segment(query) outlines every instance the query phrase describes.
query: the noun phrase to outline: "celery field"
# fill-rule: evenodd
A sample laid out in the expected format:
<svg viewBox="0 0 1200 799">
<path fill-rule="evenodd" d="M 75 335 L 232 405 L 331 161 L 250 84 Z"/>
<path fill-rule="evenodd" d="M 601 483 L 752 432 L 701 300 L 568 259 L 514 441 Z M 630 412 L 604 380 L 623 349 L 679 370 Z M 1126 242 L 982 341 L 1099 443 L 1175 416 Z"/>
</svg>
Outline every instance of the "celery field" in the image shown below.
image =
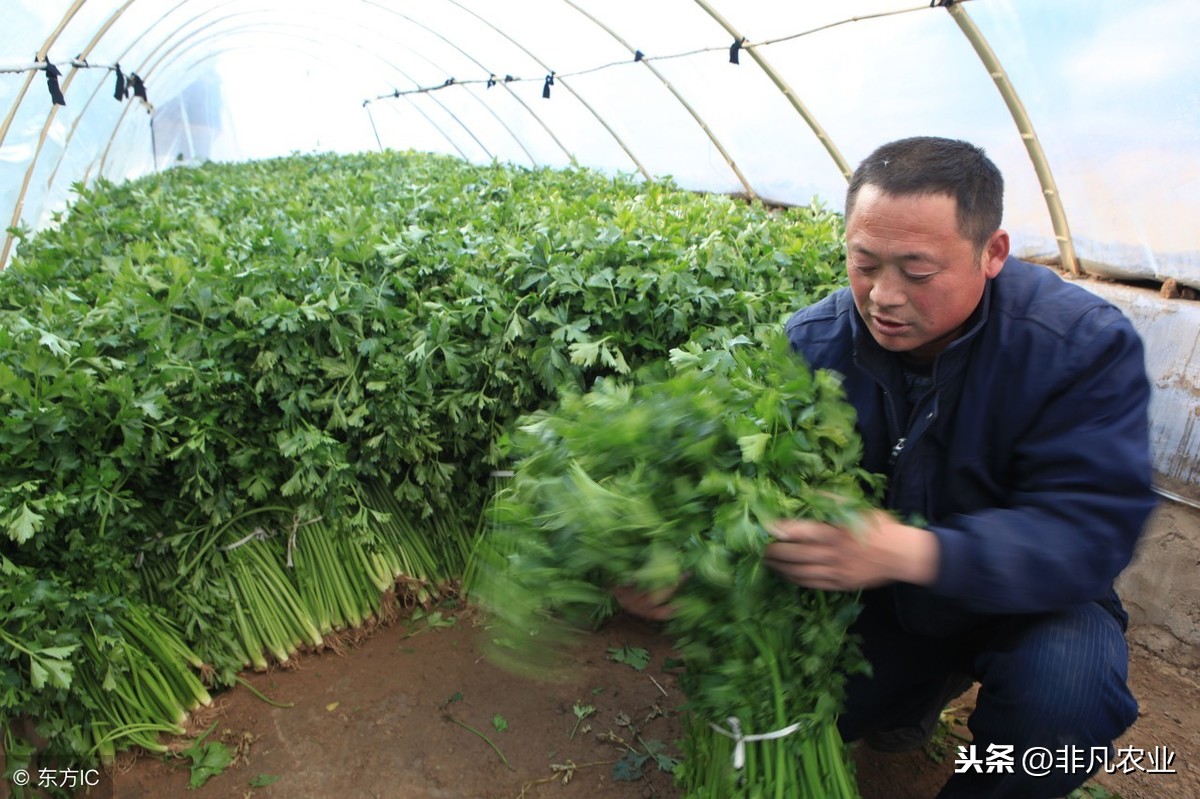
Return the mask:
<svg viewBox="0 0 1200 799">
<path fill-rule="evenodd" d="M 389 153 L 351 156 L 303 156 L 172 170 L 124 184 L 81 188 L 56 226 L 26 238 L 0 282 L 0 507 L 0 721 L 10 768 L 35 754 L 22 732 L 32 721 L 48 750 L 84 762 L 106 762 L 130 746 L 166 754 L 187 717 L 247 668 L 262 670 L 305 650 L 336 649 L 346 632 L 472 590 L 479 541 L 488 537 L 498 473 L 512 469 L 519 421 L 607 380 L 632 385 L 661 380 L 673 349 L 699 353 L 764 338 L 793 311 L 843 283 L 841 218 L 820 207 L 777 209 L 599 173 L 469 165 L 441 156 Z"/>
</svg>

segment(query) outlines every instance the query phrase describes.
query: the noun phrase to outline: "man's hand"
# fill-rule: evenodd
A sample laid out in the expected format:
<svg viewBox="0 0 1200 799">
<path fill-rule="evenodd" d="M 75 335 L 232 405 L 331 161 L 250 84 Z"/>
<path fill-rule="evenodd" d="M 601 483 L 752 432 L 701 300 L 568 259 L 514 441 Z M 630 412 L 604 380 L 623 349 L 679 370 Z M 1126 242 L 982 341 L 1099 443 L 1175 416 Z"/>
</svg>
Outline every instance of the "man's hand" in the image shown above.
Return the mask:
<svg viewBox="0 0 1200 799">
<path fill-rule="evenodd" d="M 611 593 L 623 609 L 634 616 L 653 621 L 664 621 L 670 618 L 674 613 L 676 609 L 668 603 L 678 587 L 671 587 L 654 591 L 646 591 L 626 585 L 612 588 Z"/>
<path fill-rule="evenodd" d="M 806 587 L 827 590 L 849 591 L 875 587 L 896 581 L 922 585 L 932 584 L 937 575 L 939 555 L 936 536 L 927 530 L 902 524 L 884 511 L 876 511 L 863 519 L 863 524 L 852 529 L 806 520 L 780 520 L 769 531 L 777 540 L 767 546 L 765 556 L 767 565 L 791 581 Z"/>
</svg>

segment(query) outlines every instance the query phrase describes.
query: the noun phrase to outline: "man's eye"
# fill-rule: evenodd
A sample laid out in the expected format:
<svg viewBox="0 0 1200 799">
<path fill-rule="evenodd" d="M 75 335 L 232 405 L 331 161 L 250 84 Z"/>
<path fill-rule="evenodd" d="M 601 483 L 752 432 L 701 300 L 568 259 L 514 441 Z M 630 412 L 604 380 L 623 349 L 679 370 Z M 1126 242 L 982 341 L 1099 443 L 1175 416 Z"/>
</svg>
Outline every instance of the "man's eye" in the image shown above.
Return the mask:
<svg viewBox="0 0 1200 799">
<path fill-rule="evenodd" d="M 923 282 L 933 277 L 935 273 L 915 274 L 909 273 L 905 273 L 905 275 L 910 281 L 917 282 Z"/>
</svg>

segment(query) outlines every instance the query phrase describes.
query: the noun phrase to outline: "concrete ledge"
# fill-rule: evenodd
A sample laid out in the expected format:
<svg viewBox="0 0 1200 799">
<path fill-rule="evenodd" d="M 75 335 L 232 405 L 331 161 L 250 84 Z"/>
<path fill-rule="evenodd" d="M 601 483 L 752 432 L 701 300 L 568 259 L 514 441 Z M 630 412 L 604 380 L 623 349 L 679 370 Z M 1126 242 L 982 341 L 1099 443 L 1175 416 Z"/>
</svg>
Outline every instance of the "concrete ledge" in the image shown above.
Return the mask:
<svg viewBox="0 0 1200 799">
<path fill-rule="evenodd" d="M 1157 480 L 1163 487 L 1191 501 L 1200 502 L 1200 302 L 1165 298 L 1153 291 L 1120 284 L 1084 279 L 1077 284 L 1117 305 L 1129 317 L 1145 343 L 1147 371 L 1153 387 L 1150 407 L 1151 443 Z"/>
<path fill-rule="evenodd" d="M 1200 302 L 1164 298 L 1152 290 L 1084 278 L 1078 284 L 1118 306 L 1130 319 L 1146 344 L 1146 367 L 1153 387 L 1150 408 L 1150 429 L 1156 484 L 1178 496 L 1182 503 L 1164 499 L 1150 519 L 1134 559 L 1116 584 L 1130 617 L 1129 641 L 1191 675 L 1200 674 L 1200 580 L 1195 579 L 1200 561 L 1200 510 L 1193 506 L 1200 501 Z"/>
<path fill-rule="evenodd" d="M 1200 676 L 1200 582 L 1196 578 L 1200 557 L 1200 510 L 1165 500 L 1151 517 L 1133 561 L 1117 581 L 1117 589 L 1130 616 L 1129 641 L 1147 649 L 1163 660 L 1182 669 L 1190 676 Z"/>
</svg>

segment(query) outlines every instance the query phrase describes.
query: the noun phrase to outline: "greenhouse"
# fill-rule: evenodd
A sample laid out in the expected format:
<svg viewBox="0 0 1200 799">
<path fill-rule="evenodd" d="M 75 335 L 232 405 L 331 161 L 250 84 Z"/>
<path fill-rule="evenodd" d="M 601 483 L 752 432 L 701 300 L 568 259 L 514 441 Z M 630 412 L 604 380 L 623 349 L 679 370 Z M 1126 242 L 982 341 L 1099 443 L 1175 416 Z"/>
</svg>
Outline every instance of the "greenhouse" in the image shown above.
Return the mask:
<svg viewBox="0 0 1200 799">
<path fill-rule="evenodd" d="M 787 3 L 768 0 L 347 0 L 0 0 L 0 404 L 0 741 L 5 796 L 875 797 L 983 796 L 1007 769 L 1054 797 L 1198 797 L 1200 706 L 1200 225 L 1200 7 L 1185 0 L 962 0 Z M 987 668 L 1000 624 L 1035 624 L 1082 607 L 1103 609 L 1127 718 L 1116 739 L 1050 728 L 1019 741 L 995 732 L 997 706 L 1036 707 L 1025 692 L 1013 700 Z M 914 714 L 860 698 L 892 678 L 870 625 L 894 594 L 897 609 L 919 594 L 939 632 L 904 628 L 903 649 L 970 653 L 913 745 L 892 749 L 878 736 Z M 943 161 L 981 150 L 1002 176 L 1002 229 L 929 174 L 894 176 L 931 146 Z M 927 248 L 959 246 L 981 268 L 959 278 Z M 838 554 L 875 571 L 824 570 Z M 898 691 L 914 704 L 930 674 Z M 1088 691 L 1090 671 L 1062 677 Z"/>
</svg>

